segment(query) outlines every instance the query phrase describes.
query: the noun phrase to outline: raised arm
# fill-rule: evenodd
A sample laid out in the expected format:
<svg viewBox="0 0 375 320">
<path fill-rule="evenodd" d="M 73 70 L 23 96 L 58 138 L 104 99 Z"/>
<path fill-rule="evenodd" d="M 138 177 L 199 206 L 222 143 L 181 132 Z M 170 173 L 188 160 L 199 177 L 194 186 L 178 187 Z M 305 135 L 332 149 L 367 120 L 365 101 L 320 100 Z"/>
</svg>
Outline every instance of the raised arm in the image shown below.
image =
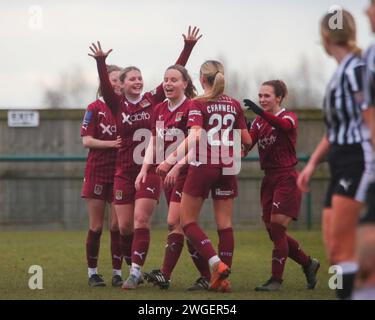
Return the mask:
<svg viewBox="0 0 375 320">
<path fill-rule="evenodd" d="M 193 48 L 198 41 L 203 35 L 199 35 L 199 28 L 195 27 L 191 31 L 191 26 L 189 26 L 188 33 L 187 35 L 183 34 L 184 42 L 184 47 L 180 55 L 175 64 L 179 64 L 180 65 L 185 66 L 189 58 Z"/>
<path fill-rule="evenodd" d="M 100 42 L 98 41 L 96 46 L 94 43 L 89 47 L 93 54 L 87 54 L 95 59 L 97 63 L 97 67 L 100 81 L 101 91 L 105 102 L 111 110 L 114 115 L 116 114 L 121 102 L 121 97 L 115 93 L 111 84 L 109 78 L 105 61 L 110 52 L 112 52 L 112 48 L 106 52 L 102 50 Z"/>
<path fill-rule="evenodd" d="M 189 58 L 193 48 L 198 41 L 202 36 L 203 35 L 199 35 L 199 28 L 195 27 L 191 31 L 191 26 L 189 26 L 188 33 L 187 35 L 183 34 L 184 42 L 184 46 L 182 52 L 181 52 L 179 57 L 175 63 L 180 65 L 185 66 Z M 156 87 L 156 88 L 152 97 L 153 102 L 156 104 L 162 102 L 165 98 L 165 96 L 163 88 L 163 82 Z"/>
<path fill-rule="evenodd" d="M 266 111 L 262 108 L 252 101 L 248 99 L 244 99 L 244 105 L 248 107 L 248 108 L 268 122 L 271 126 L 275 128 L 280 129 L 283 131 L 288 131 L 294 128 L 294 126 L 291 120 L 283 118 L 280 118 L 275 116 L 269 112 Z"/>
</svg>

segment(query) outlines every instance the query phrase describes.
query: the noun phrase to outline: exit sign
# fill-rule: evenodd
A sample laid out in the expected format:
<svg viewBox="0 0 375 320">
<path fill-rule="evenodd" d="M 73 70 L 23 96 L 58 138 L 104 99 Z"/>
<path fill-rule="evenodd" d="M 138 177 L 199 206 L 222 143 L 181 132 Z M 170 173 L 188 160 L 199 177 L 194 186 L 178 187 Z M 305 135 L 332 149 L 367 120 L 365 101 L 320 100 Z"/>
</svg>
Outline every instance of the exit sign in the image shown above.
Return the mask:
<svg viewBox="0 0 375 320">
<path fill-rule="evenodd" d="M 8 113 L 8 126 L 11 127 L 38 127 L 39 125 L 39 112 L 34 110 L 9 110 Z"/>
</svg>

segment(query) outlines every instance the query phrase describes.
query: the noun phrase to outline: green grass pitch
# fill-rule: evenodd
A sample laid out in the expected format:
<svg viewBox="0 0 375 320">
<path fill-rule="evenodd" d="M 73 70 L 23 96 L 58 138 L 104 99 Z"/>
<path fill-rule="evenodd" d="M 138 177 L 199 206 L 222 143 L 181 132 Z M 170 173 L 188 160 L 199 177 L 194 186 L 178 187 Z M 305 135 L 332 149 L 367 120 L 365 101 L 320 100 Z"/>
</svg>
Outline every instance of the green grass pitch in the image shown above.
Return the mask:
<svg viewBox="0 0 375 320">
<path fill-rule="evenodd" d="M 318 274 L 319 281 L 315 290 L 307 290 L 304 276 L 299 266 L 288 258 L 281 291 L 272 293 L 254 292 L 255 286 L 264 283 L 270 276 L 270 262 L 272 246 L 265 231 L 240 230 L 235 232 L 235 250 L 231 276 L 230 276 L 233 292 L 228 294 L 209 292 L 186 292 L 185 288 L 193 282 L 198 276 L 197 272 L 191 261 L 185 246 L 181 257 L 174 272 L 170 288 L 166 292 L 147 284 L 142 285 L 135 291 L 126 291 L 111 287 L 110 281 L 112 272 L 109 248 L 109 234 L 106 230 L 102 236 L 99 261 L 99 273 L 103 274 L 107 286 L 103 288 L 89 288 L 87 282 L 87 270 L 85 258 L 85 231 L 73 232 L 0 232 L 0 299 L 110 299 L 166 300 L 170 299 L 183 300 L 208 300 L 225 299 L 232 300 L 267 299 L 271 300 L 280 299 L 284 300 L 305 299 L 335 299 L 334 292 L 328 288 L 328 281 L 330 276 L 322 243 L 320 231 L 294 231 L 290 232 L 307 252 L 321 261 L 321 267 Z M 166 230 L 152 230 L 150 250 L 144 268 L 145 272 L 160 267 L 164 253 Z M 43 269 L 43 290 L 29 290 L 28 281 L 31 276 L 28 272 L 30 265 L 40 265 Z M 215 231 L 207 232 L 216 246 L 217 240 L 217 235 Z M 128 276 L 128 270 L 126 264 L 123 268 L 123 277 Z"/>
</svg>

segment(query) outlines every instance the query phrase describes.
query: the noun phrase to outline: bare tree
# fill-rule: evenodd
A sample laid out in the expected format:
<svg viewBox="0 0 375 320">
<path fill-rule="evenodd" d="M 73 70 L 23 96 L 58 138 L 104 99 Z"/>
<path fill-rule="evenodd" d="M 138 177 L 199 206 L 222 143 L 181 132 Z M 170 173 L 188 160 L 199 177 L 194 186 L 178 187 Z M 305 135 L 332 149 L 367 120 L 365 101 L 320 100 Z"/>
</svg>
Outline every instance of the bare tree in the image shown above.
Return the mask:
<svg viewBox="0 0 375 320">
<path fill-rule="evenodd" d="M 53 87 L 47 85 L 44 91 L 43 102 L 48 108 L 57 108 L 76 107 L 80 107 L 88 101 L 93 98 L 93 92 L 95 92 L 95 89 L 89 82 L 85 77 L 83 71 L 80 67 L 76 67 L 71 69 L 72 71 L 64 72 L 60 74 L 58 80 L 57 85 Z"/>
<path fill-rule="evenodd" d="M 314 61 L 306 56 L 301 56 L 298 63 L 295 67 L 290 68 L 286 71 L 278 72 L 271 70 L 263 65 L 259 65 L 253 70 L 246 72 L 241 71 L 241 73 L 235 70 L 231 70 L 225 58 L 220 59 L 224 64 L 226 68 L 227 79 L 226 84 L 226 92 L 241 101 L 246 96 L 256 101 L 259 88 L 262 83 L 268 80 L 275 79 L 281 79 L 287 84 L 289 93 L 286 102 L 289 108 L 320 108 L 324 92 L 324 85 L 326 81 L 324 78 L 324 74 L 319 67 L 322 61 Z"/>
</svg>

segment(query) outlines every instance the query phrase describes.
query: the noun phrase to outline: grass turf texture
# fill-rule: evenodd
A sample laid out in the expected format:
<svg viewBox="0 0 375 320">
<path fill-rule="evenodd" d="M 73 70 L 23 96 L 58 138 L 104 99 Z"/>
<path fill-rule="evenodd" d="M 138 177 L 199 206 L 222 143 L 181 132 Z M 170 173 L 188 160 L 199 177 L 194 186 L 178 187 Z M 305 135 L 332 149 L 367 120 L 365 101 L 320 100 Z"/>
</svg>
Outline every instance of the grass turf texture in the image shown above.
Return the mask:
<svg viewBox="0 0 375 320">
<path fill-rule="evenodd" d="M 136 299 L 140 300 L 157 299 L 166 300 L 170 299 L 179 300 L 256 299 L 282 300 L 305 299 L 335 299 L 334 292 L 328 288 L 328 280 L 330 276 L 325 258 L 320 231 L 294 231 L 289 233 L 297 239 L 306 252 L 319 259 L 322 265 L 318 273 L 319 281 L 315 290 L 307 290 L 304 275 L 300 267 L 293 261 L 288 258 L 284 275 L 284 282 L 280 291 L 271 293 L 259 292 L 254 291 L 255 286 L 263 283 L 270 277 L 272 244 L 264 230 L 250 231 L 241 230 L 235 232 L 235 248 L 234 259 L 230 279 L 233 292 L 228 294 L 209 292 L 186 292 L 186 287 L 193 283 L 199 275 L 189 256 L 185 245 L 180 259 L 173 273 L 171 286 L 167 292 L 149 284 L 144 284 L 132 291 L 125 291 L 111 286 L 112 271 L 109 247 L 109 232 L 105 231 L 102 236 L 98 269 L 105 279 L 107 286 L 103 288 L 89 288 L 87 282 L 87 269 L 85 255 L 86 232 L 0 232 L 0 299 Z M 152 230 L 150 250 L 143 271 L 149 271 L 161 266 L 164 253 L 166 234 L 166 230 Z M 28 272 L 30 265 L 40 265 L 43 269 L 43 290 L 31 290 L 28 286 L 29 278 L 33 275 Z M 216 248 L 217 240 L 217 235 L 215 231 L 208 232 Z M 123 278 L 128 276 L 128 267 L 123 264 Z"/>
</svg>

